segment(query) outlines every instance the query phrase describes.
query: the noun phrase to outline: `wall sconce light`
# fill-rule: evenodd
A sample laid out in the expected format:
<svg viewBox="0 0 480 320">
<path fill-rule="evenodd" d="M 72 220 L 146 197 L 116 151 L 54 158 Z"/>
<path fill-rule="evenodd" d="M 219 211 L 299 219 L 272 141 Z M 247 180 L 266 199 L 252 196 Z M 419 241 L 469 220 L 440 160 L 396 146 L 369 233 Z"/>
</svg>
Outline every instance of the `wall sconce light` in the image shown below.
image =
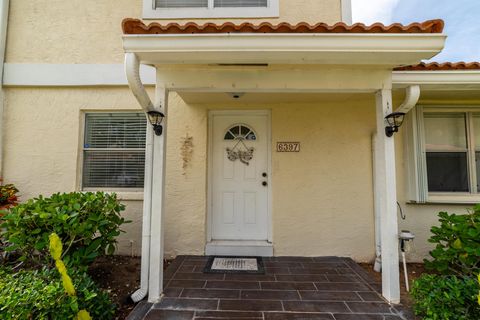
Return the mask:
<svg viewBox="0 0 480 320">
<path fill-rule="evenodd" d="M 161 136 L 163 131 L 163 128 L 161 124 L 165 116 L 162 112 L 156 111 L 151 111 L 147 112 L 147 113 L 150 124 L 153 126 L 154 131 L 157 136 Z"/>
<path fill-rule="evenodd" d="M 389 125 L 385 127 L 385 133 L 387 137 L 392 137 L 394 133 L 398 132 L 399 127 L 403 124 L 405 113 L 401 112 L 393 112 L 385 117 L 385 119 Z"/>
</svg>

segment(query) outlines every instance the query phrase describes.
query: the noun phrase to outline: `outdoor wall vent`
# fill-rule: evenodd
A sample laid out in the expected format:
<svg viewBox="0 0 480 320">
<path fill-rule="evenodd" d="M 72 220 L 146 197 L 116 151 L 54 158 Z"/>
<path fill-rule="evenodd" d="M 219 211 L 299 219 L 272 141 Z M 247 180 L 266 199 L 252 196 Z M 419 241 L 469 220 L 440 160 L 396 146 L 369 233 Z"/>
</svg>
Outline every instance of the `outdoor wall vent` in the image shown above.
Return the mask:
<svg viewBox="0 0 480 320">
<path fill-rule="evenodd" d="M 229 92 L 231 93 L 227 93 L 231 98 L 235 99 L 239 99 L 246 94 L 243 92 Z"/>
</svg>

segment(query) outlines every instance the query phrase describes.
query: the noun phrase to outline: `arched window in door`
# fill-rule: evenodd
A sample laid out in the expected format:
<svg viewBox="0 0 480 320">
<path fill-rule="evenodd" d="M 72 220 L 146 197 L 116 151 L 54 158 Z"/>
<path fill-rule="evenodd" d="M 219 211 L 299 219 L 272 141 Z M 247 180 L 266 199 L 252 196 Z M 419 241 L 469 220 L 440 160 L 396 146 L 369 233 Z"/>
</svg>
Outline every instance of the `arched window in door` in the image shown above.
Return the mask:
<svg viewBox="0 0 480 320">
<path fill-rule="evenodd" d="M 224 140 L 242 140 L 253 141 L 257 140 L 257 137 L 255 133 L 251 128 L 246 125 L 242 124 L 236 124 L 228 129 L 226 133 L 225 132 Z"/>
</svg>

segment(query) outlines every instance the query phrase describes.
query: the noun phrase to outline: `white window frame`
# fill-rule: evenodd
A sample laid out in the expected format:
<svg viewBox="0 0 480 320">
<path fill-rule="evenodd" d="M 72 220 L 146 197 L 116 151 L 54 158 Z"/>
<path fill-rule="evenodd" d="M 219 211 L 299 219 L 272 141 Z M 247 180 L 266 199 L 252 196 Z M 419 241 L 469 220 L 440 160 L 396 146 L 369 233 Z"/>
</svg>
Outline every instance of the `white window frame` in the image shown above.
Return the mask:
<svg viewBox="0 0 480 320">
<path fill-rule="evenodd" d="M 83 187 L 83 182 L 84 154 L 85 149 L 84 145 L 86 132 L 85 130 L 86 124 L 86 115 L 94 113 L 142 113 L 138 109 L 124 110 L 119 111 L 115 110 L 104 110 L 82 110 L 80 116 L 81 116 L 80 123 L 79 146 L 77 170 L 77 191 L 92 192 L 98 191 L 109 192 L 116 192 L 120 200 L 142 200 L 144 188 L 112 187 L 98 187 L 94 188 L 90 187 Z M 148 126 L 148 120 L 147 123 Z"/>
<path fill-rule="evenodd" d="M 474 204 L 480 202 L 480 194 L 477 189 L 477 181 L 480 177 L 476 177 L 475 158 L 475 139 L 473 130 L 472 113 L 480 113 L 480 106 L 464 105 L 430 105 L 426 106 L 418 105 L 412 111 L 407 114 L 405 130 L 405 136 L 406 140 L 405 147 L 406 168 L 407 176 L 406 183 L 408 200 L 412 203 L 433 203 Z M 428 187 L 426 158 L 424 116 L 425 113 L 462 113 L 466 114 L 467 153 L 469 182 L 470 192 L 429 192 Z"/>
<path fill-rule="evenodd" d="M 198 18 L 275 18 L 279 17 L 279 0 L 268 0 L 267 8 L 251 7 L 214 8 L 214 0 L 208 0 L 208 8 L 169 8 L 155 9 L 155 0 L 143 0 L 143 19 L 175 19 Z"/>
</svg>

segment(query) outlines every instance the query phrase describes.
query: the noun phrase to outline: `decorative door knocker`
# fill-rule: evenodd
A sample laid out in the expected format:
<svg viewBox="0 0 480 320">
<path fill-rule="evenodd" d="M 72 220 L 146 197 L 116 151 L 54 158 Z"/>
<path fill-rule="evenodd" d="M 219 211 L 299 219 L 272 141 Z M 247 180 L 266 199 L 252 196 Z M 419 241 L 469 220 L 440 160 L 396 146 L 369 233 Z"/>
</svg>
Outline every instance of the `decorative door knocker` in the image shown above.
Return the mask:
<svg viewBox="0 0 480 320">
<path fill-rule="evenodd" d="M 248 147 L 245 143 L 245 141 L 256 141 L 256 135 L 251 129 L 244 125 L 235 125 L 227 131 L 224 140 L 230 140 L 237 141 L 233 148 L 226 147 L 227 157 L 230 161 L 234 161 L 238 160 L 245 165 L 249 165 L 249 161 L 253 159 L 254 147 Z"/>
</svg>

